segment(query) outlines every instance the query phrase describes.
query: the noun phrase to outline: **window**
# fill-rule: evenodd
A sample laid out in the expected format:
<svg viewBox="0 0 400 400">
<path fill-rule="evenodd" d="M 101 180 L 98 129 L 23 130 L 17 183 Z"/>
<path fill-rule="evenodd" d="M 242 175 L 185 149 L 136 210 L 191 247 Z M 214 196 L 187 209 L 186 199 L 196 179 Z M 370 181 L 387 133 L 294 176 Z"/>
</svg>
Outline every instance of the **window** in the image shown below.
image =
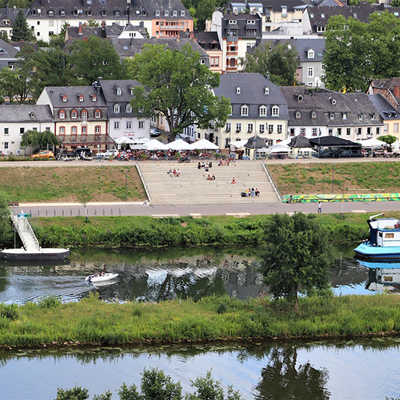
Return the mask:
<svg viewBox="0 0 400 400">
<path fill-rule="evenodd" d="M 333 120 L 334 120 L 334 113 L 330 113 L 330 119 Z"/>
<path fill-rule="evenodd" d="M 362 128 L 358 128 L 357 133 L 357 135 L 361 135 L 362 133 Z"/>
<path fill-rule="evenodd" d="M 183 10 L 181 10 L 181 15 L 182 17 L 185 16 L 185 11 Z"/>
<path fill-rule="evenodd" d="M 371 128 L 369 127 L 367 127 L 367 135 L 371 135 Z"/>
<path fill-rule="evenodd" d="M 351 135 L 351 128 L 346 128 L 346 135 L 349 136 Z"/>
<path fill-rule="evenodd" d="M 131 129 L 132 127 L 132 121 L 126 121 L 126 127 L 127 129 Z"/>
<path fill-rule="evenodd" d="M 88 116 L 88 114 L 87 110 L 82 110 L 81 113 L 81 118 L 84 120 L 86 120 Z"/>
<path fill-rule="evenodd" d="M 346 120 L 347 118 L 347 113 L 343 113 L 342 116 L 343 120 Z"/>
<path fill-rule="evenodd" d="M 131 113 L 132 111 L 132 106 L 128 103 L 126 106 L 126 113 Z"/>
<path fill-rule="evenodd" d="M 237 123 L 236 126 L 236 133 L 239 133 L 241 130 L 241 123 Z"/>
<path fill-rule="evenodd" d="M 173 10 L 173 17 L 177 17 L 177 13 L 178 15 L 177 11 L 178 10 Z"/>
<path fill-rule="evenodd" d="M 72 126 L 71 129 L 71 135 L 77 135 L 77 127 L 76 126 Z"/>
<path fill-rule="evenodd" d="M 169 16 L 169 11 L 167 10 L 164 11 L 164 16 L 167 17 Z"/>
<path fill-rule="evenodd" d="M 252 133 L 253 131 L 253 125 L 254 124 L 250 123 L 248 125 L 248 133 Z"/>
<path fill-rule="evenodd" d="M 362 121 L 363 120 L 363 116 L 364 115 L 360 114 L 358 116 L 359 121 Z"/>
<path fill-rule="evenodd" d="M 241 116 L 248 116 L 248 106 L 246 105 L 242 105 L 241 108 Z"/>
<path fill-rule="evenodd" d="M 273 133 L 273 130 L 274 126 L 272 125 L 268 125 L 268 133 L 271 134 Z"/>
<path fill-rule="evenodd" d="M 279 116 L 279 107 L 277 106 L 273 106 L 272 109 L 272 116 Z"/>
<path fill-rule="evenodd" d="M 295 136 L 295 129 L 294 128 L 290 128 L 290 136 Z"/>
<path fill-rule="evenodd" d="M 300 130 L 300 134 L 301 136 L 305 136 L 306 132 L 306 129 L 305 128 L 301 128 Z"/>
<path fill-rule="evenodd" d="M 295 115 L 296 119 L 301 119 L 301 112 L 300 111 L 296 111 Z"/>
<path fill-rule="evenodd" d="M 235 20 L 229 20 L 229 24 L 232 25 L 236 25 L 237 23 L 237 21 Z"/>
<path fill-rule="evenodd" d="M 4 142 L 4 149 L 8 149 L 9 145 L 8 147 L 9 143 L 8 142 Z"/>
<path fill-rule="evenodd" d="M 95 118 L 97 119 L 101 118 L 101 111 L 100 110 L 96 110 L 95 113 Z"/>
<path fill-rule="evenodd" d="M 65 127 L 64 126 L 60 126 L 59 129 L 59 135 L 65 135 Z"/>
<path fill-rule="evenodd" d="M 394 131 L 394 133 L 398 133 L 399 131 L 399 123 L 394 123 L 393 127 Z M 385 124 L 386 132 L 387 130 L 387 124 Z"/>
<path fill-rule="evenodd" d="M 155 16 L 158 17 L 160 16 L 160 10 L 156 10 L 155 12 Z"/>
<path fill-rule="evenodd" d="M 231 130 L 231 123 L 226 123 L 225 130 L 225 132 L 230 132 Z"/>
<path fill-rule="evenodd" d="M 259 133 L 262 134 L 264 133 L 264 127 L 265 129 L 264 124 L 260 124 L 259 127 Z"/>
<path fill-rule="evenodd" d="M 71 119 L 77 119 L 78 113 L 76 110 L 72 110 L 71 113 Z"/>
<path fill-rule="evenodd" d="M 84 100 L 84 96 L 83 95 L 79 95 L 79 102 L 83 102 Z"/>
<path fill-rule="evenodd" d="M 308 70 L 308 77 L 313 77 L 313 67 L 309 67 Z"/>
<path fill-rule="evenodd" d="M 144 127 L 144 121 L 140 121 L 138 122 L 139 128 L 139 129 L 143 129 Z"/>
<path fill-rule="evenodd" d="M 278 125 L 277 128 L 278 134 L 281 134 L 282 132 L 282 125 Z"/>
<path fill-rule="evenodd" d="M 264 95 L 269 95 L 269 91 L 270 92 L 268 87 L 265 87 L 264 90 Z"/>
<path fill-rule="evenodd" d="M 97 100 L 97 96 L 94 94 L 91 96 L 92 102 L 96 102 Z"/>
<path fill-rule="evenodd" d="M 114 129 L 119 129 L 120 128 L 120 124 L 119 121 L 114 121 Z"/>
<path fill-rule="evenodd" d="M 60 110 L 59 113 L 59 119 L 65 119 L 65 111 L 64 110 Z"/>
<path fill-rule="evenodd" d="M 230 145 L 230 138 L 226 138 L 225 141 L 225 148 L 228 148 Z"/>
<path fill-rule="evenodd" d="M 114 104 L 114 105 L 113 109 L 114 113 L 120 113 L 120 105 L 118 104 Z"/>
<path fill-rule="evenodd" d="M 263 105 L 264 106 L 260 106 L 259 111 L 259 116 L 261 117 L 265 117 L 267 114 L 267 107 Z"/>
<path fill-rule="evenodd" d="M 101 132 L 101 126 L 97 125 L 96 127 L 95 125 L 95 134 L 100 134 Z"/>
<path fill-rule="evenodd" d="M 315 54 L 314 50 L 311 49 L 309 50 L 308 51 L 307 57 L 310 59 L 314 59 L 315 55 Z"/>
<path fill-rule="evenodd" d="M 379 135 L 380 133 L 380 129 L 378 126 L 376 129 L 376 135 Z"/>
<path fill-rule="evenodd" d="M 81 133 L 82 135 L 86 135 L 87 133 L 87 126 L 82 126 L 81 129 Z"/>
<path fill-rule="evenodd" d="M 236 94 L 239 95 L 240 95 L 241 91 L 240 87 L 237 87 L 236 90 Z"/>
<path fill-rule="evenodd" d="M 312 119 L 316 119 L 317 115 L 315 111 L 312 111 L 311 113 L 311 117 Z"/>
<path fill-rule="evenodd" d="M 340 136 L 341 136 L 342 131 L 341 128 L 337 128 L 337 135 Z"/>
<path fill-rule="evenodd" d="M 116 94 L 117 96 L 121 96 L 122 94 L 122 89 L 119 87 L 117 87 L 116 90 Z"/>
<path fill-rule="evenodd" d="M 282 17 L 285 17 L 283 18 L 287 17 L 287 6 L 281 6 L 281 13 Z"/>
<path fill-rule="evenodd" d="M 312 128 L 312 136 L 315 136 L 313 137 L 317 136 L 317 128 Z"/>
<path fill-rule="evenodd" d="M 62 102 L 66 103 L 68 99 L 66 95 L 63 95 L 62 98 Z"/>
<path fill-rule="evenodd" d="M 9 128 L 4 128 L 4 135 L 8 135 L 9 133 Z"/>
<path fill-rule="evenodd" d="M 24 128 L 20 128 L 20 134 L 23 134 L 25 130 Z"/>
<path fill-rule="evenodd" d="M 388 124 L 385 123 L 384 126 L 384 132 L 388 132 Z M 396 130 L 396 127 L 395 128 Z"/>
<path fill-rule="evenodd" d="M 39 129 L 37 127 L 33 127 L 32 129 L 33 131 L 37 131 Z"/>
</svg>

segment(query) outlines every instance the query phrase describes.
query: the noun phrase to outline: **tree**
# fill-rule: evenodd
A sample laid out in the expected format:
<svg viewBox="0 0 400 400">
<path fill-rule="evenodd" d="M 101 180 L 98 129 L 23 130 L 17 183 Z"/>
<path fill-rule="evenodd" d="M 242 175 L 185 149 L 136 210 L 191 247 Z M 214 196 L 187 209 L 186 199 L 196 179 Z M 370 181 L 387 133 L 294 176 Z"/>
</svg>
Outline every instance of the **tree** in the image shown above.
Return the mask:
<svg viewBox="0 0 400 400">
<path fill-rule="evenodd" d="M 134 97 L 131 103 L 133 108 L 137 113 L 149 116 L 163 115 L 167 121 L 171 135 L 175 135 L 182 132 L 184 128 L 196 124 L 201 128 L 207 128 L 212 121 L 219 127 L 224 125 L 230 111 L 229 100 L 223 97 L 219 98 L 215 96 L 210 89 L 219 86 L 219 76 L 200 63 L 200 56 L 187 44 L 180 50 L 171 50 L 162 45 L 145 45 L 143 51 L 127 62 L 127 70 L 131 77 L 138 80 L 143 86 L 134 88 Z"/>
<path fill-rule="evenodd" d="M 11 104 L 15 101 L 19 103 L 25 103 L 30 93 L 30 81 L 26 73 L 22 68 L 17 67 L 13 70 L 6 68 L 0 69 L 0 95 L 3 97 L 8 97 Z"/>
<path fill-rule="evenodd" d="M 37 150 L 51 148 L 59 144 L 58 138 L 50 131 L 38 132 L 40 131 L 29 130 L 24 133 L 22 137 L 21 143 L 21 147 L 30 147 L 33 152 Z"/>
<path fill-rule="evenodd" d="M 263 275 L 265 284 L 268 285 L 275 298 L 283 297 L 295 303 L 297 309 L 297 299 L 299 290 L 307 292 L 315 288 L 320 289 L 328 288 L 328 268 L 331 264 L 330 247 L 327 236 L 321 227 L 316 221 L 314 216 L 298 213 L 293 216 L 281 215 L 274 215 L 267 234 L 267 245 L 260 268 Z"/>
<path fill-rule="evenodd" d="M 269 43 L 266 42 L 256 47 L 253 51 L 248 53 L 245 62 L 245 72 L 257 72 L 268 78 L 274 83 L 278 85 L 293 85 L 295 82 L 295 74 L 298 64 L 298 56 L 296 50 L 290 48 L 286 45 L 282 44 L 276 46 L 271 49 Z"/>
<path fill-rule="evenodd" d="M 12 41 L 28 41 L 33 39 L 31 31 L 28 26 L 26 19 L 22 11 L 23 10 L 20 10 L 17 15 L 12 26 Z"/>
<path fill-rule="evenodd" d="M 91 36 L 86 40 L 78 40 L 73 43 L 71 47 L 71 59 L 72 71 L 83 85 L 90 85 L 100 77 L 103 79 L 122 79 L 125 77 L 122 65 L 119 57 L 109 40 L 96 37 L 97 36 Z"/>
<path fill-rule="evenodd" d="M 66 390 L 60 389 L 57 390 L 57 396 L 56 400 L 85 400 L 89 399 L 89 397 L 88 390 L 80 387 L 74 387 L 74 388 Z"/>
<path fill-rule="evenodd" d="M 382 141 L 387 144 L 391 147 L 391 146 L 395 141 L 396 143 L 397 138 L 395 136 L 389 135 L 384 135 L 386 136 L 381 136 L 377 138 L 377 139 Z"/>
<path fill-rule="evenodd" d="M 5 193 L 0 192 L 0 243 L 5 243 L 9 241 L 11 236 L 10 217 L 10 210 L 9 210 L 7 197 Z"/>
</svg>

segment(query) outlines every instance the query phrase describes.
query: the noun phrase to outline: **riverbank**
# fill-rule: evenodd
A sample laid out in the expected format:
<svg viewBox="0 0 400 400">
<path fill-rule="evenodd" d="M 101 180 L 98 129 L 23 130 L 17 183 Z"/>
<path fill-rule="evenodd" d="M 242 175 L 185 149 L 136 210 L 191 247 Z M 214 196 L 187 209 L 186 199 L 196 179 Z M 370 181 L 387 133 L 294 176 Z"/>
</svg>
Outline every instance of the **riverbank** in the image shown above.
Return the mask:
<svg viewBox="0 0 400 400">
<path fill-rule="evenodd" d="M 38 304 L 29 303 L 19 307 L 0 305 L 0 348 L 39 348 L 44 347 L 149 345 L 191 343 L 236 342 L 256 342 L 264 340 L 310 340 L 322 338 L 355 338 L 379 336 L 396 336 L 400 334 L 400 300 L 399 296 L 371 296 L 313 297 L 300 299 L 298 312 L 283 302 L 275 303 L 266 298 L 260 298 L 243 301 L 227 297 L 208 297 L 195 302 L 191 300 L 179 300 L 156 303 L 134 303 L 116 304 L 104 303 L 93 295 L 76 303 L 60 304 L 57 300 L 49 298 Z"/>
</svg>

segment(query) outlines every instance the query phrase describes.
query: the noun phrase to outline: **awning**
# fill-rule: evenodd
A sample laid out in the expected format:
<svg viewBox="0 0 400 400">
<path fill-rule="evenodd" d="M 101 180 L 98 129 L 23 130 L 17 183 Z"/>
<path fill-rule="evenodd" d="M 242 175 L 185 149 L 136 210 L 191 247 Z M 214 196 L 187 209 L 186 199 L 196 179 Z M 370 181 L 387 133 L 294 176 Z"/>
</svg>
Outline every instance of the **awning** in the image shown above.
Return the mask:
<svg viewBox="0 0 400 400">
<path fill-rule="evenodd" d="M 191 148 L 194 150 L 217 150 L 218 148 L 218 146 L 211 142 L 205 139 L 201 139 L 191 144 Z"/>
</svg>

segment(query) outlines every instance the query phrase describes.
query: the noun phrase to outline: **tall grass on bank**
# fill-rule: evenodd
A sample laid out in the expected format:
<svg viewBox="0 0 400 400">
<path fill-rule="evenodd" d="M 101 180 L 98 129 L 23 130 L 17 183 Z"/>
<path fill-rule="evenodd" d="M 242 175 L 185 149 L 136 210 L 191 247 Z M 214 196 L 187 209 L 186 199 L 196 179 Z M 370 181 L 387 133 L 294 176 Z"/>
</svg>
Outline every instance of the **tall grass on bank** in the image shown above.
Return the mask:
<svg viewBox="0 0 400 400">
<path fill-rule="evenodd" d="M 131 248 L 162 247 L 199 247 L 206 246 L 229 247 L 253 247 L 263 245 L 267 239 L 268 227 L 271 220 L 271 215 L 263 215 L 244 218 L 224 217 L 207 217 L 200 219 L 194 219 L 190 217 L 156 219 L 149 217 L 90 217 L 90 223 L 85 223 L 84 217 L 68 218 L 38 218 L 32 219 L 33 226 L 42 246 L 57 247 L 127 247 Z M 368 227 L 366 221 L 369 215 L 341 214 L 333 214 L 316 217 L 330 237 L 334 245 L 350 246 L 367 237 L 368 233 Z M 399 213 L 388 213 L 394 216 L 400 216 Z"/>
<path fill-rule="evenodd" d="M 375 296 L 315 297 L 301 298 L 297 314 L 285 301 L 273 302 L 265 297 L 243 301 L 226 297 L 212 297 L 204 298 L 197 302 L 191 300 L 162 302 L 157 304 L 141 303 L 110 304 L 102 302 L 94 295 L 77 303 L 60 304 L 52 301 L 41 304 L 29 303 L 18 307 L 16 314 L 11 311 L 11 318 L 1 315 L 0 320 L 0 346 L 33 347 L 41 347 L 45 345 L 89 345 L 170 344 L 190 342 L 237 341 L 244 341 L 274 338 L 281 339 L 296 338 L 309 339 L 322 338 L 359 337 L 373 335 L 396 335 L 400 333 L 400 300 L 398 296 L 379 295 Z"/>
</svg>

